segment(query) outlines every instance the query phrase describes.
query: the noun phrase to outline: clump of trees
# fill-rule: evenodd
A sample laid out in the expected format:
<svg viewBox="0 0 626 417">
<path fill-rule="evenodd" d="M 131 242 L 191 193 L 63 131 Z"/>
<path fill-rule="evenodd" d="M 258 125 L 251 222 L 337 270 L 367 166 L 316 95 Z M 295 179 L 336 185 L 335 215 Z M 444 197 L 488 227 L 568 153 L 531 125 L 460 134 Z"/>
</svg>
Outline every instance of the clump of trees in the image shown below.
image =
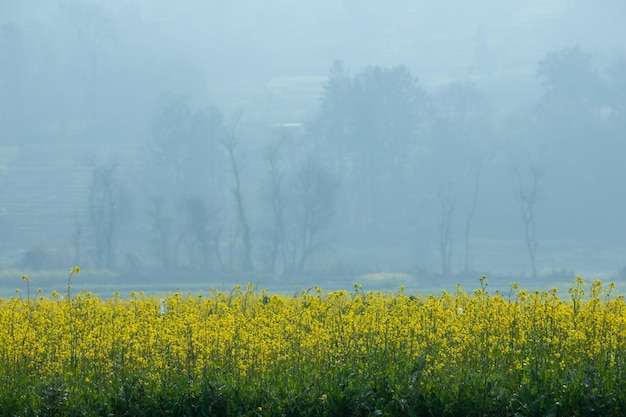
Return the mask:
<svg viewBox="0 0 626 417">
<path fill-rule="evenodd" d="M 9 161 L 24 143 L 68 142 L 72 159 L 89 160 L 73 170 L 71 187 L 83 190 L 69 199 L 65 232 L 77 261 L 101 268 L 146 265 L 164 270 L 207 271 L 234 274 L 262 273 L 295 275 L 326 270 L 341 264 L 360 264 L 365 269 L 425 269 L 447 274 L 472 271 L 477 261 L 477 241 L 515 240 L 529 256 L 519 263 L 537 278 L 545 265 L 542 242 L 551 239 L 621 239 L 626 233 L 623 217 L 626 201 L 623 189 L 626 118 L 626 60 L 623 55 L 601 57 L 576 46 L 549 53 L 537 63 L 536 78 L 542 92 L 529 104 L 506 108 L 493 101 L 480 74 L 426 89 L 419 78 L 406 67 L 370 65 L 349 70 L 339 61 L 332 63 L 316 108 L 300 126 L 275 126 L 254 112 L 229 114 L 198 92 L 206 75 L 182 64 L 178 68 L 159 61 L 148 74 L 138 62 L 142 57 L 128 53 L 124 60 L 107 59 L 120 44 L 115 21 L 99 6 L 71 4 L 59 10 L 59 20 L 67 23 L 63 40 L 42 36 L 36 30 L 10 22 L 0 25 L 0 176 L 12 171 Z M 0 195 L 0 229 L 7 242 L 20 234 L 8 215 L 8 197 Z M 41 254 L 25 252 L 30 264 L 39 266 Z M 119 96 L 131 85 L 134 93 L 122 103 Z M 67 60 L 55 62 L 46 51 L 51 51 Z M 155 86 L 169 85 L 167 92 L 154 91 Z M 110 74 L 131 74 L 125 79 Z"/>
<path fill-rule="evenodd" d="M 469 81 L 455 82 L 428 93 L 406 67 L 369 66 L 351 74 L 339 61 L 332 64 L 317 111 L 302 129 L 252 126 L 241 112 L 228 119 L 216 106 L 194 106 L 183 95 L 167 94 L 160 95 L 153 115 L 145 167 L 145 221 L 155 259 L 162 269 L 187 268 L 202 271 L 261 271 L 272 274 L 295 274 L 322 269 L 332 263 L 331 249 L 361 246 L 364 251 L 387 247 L 405 247 L 406 258 L 428 263 L 445 274 L 472 270 L 472 235 L 489 233 L 485 218 L 501 219 L 505 214 L 494 212 L 485 195 L 503 199 L 506 188 L 514 192 L 509 207 L 520 214 L 509 217 L 529 255 L 532 277 L 540 276 L 541 261 L 540 242 L 549 217 L 544 210 L 551 197 L 543 193 L 543 188 L 573 176 L 583 188 L 590 179 L 589 171 L 571 169 L 576 163 L 602 173 L 617 168 L 579 159 L 592 152 L 614 155 L 620 145 L 617 140 L 625 109 L 620 60 L 615 60 L 602 72 L 592 64 L 592 56 L 575 47 L 547 55 L 538 65 L 537 76 L 544 84 L 544 93 L 535 104 L 506 115 L 498 114 L 478 85 Z M 123 193 L 115 179 L 116 164 L 94 166 L 87 224 L 93 233 L 98 266 L 115 265 L 114 246 L 123 215 Z M 594 189 L 587 192 L 602 198 Z"/>
</svg>

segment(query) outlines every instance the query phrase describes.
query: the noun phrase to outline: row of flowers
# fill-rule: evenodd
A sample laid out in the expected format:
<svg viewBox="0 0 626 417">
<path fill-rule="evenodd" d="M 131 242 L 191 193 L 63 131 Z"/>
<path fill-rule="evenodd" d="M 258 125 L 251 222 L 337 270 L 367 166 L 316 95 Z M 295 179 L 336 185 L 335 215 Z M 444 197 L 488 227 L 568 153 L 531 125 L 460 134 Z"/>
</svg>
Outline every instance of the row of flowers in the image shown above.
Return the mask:
<svg viewBox="0 0 626 417">
<path fill-rule="evenodd" d="M 235 287 L 229 292 L 212 291 L 206 295 L 176 293 L 158 296 L 139 293 L 102 299 L 87 291 L 71 295 L 71 278 L 81 270 L 77 267 L 71 269 L 65 296 L 36 294 L 0 300 L 0 378 L 8 384 L 0 398 L 16 397 L 21 404 L 37 405 L 49 400 L 31 386 L 52 381 L 63 389 L 59 404 L 87 402 L 84 389 L 97 386 L 102 395 L 129 395 L 129 380 L 135 395 L 154 397 L 175 385 L 186 389 L 210 381 L 251 393 L 270 392 L 254 404 L 254 409 L 272 410 L 272 401 L 313 391 L 321 407 L 341 397 L 352 383 L 402 405 L 452 404 L 465 396 L 475 409 L 526 407 L 549 392 L 551 396 L 535 406 L 545 409 L 577 403 L 578 398 L 611 394 L 614 400 L 626 397 L 618 382 L 625 372 L 626 334 L 626 305 L 622 296 L 613 296 L 614 286 L 595 281 L 588 287 L 579 277 L 565 299 L 553 291 L 525 291 L 512 282 L 509 294 L 488 293 L 486 278 L 480 279 L 480 288 L 468 294 L 460 286 L 452 293 L 422 297 L 409 296 L 401 289 L 396 293 L 366 292 L 358 285 L 351 289 L 326 293 L 317 287 L 289 296 L 256 291 L 252 285 Z"/>
</svg>

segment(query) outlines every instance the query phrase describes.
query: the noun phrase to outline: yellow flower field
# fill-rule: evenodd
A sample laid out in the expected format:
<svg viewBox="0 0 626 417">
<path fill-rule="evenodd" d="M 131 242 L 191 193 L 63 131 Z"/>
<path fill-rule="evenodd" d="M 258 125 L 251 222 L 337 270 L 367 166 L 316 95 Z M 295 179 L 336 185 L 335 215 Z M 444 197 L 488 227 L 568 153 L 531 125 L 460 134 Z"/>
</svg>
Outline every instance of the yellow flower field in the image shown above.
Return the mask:
<svg viewBox="0 0 626 417">
<path fill-rule="evenodd" d="M 556 292 L 522 291 L 512 284 L 510 294 L 488 293 L 484 277 L 479 289 L 468 294 L 458 287 L 455 292 L 415 299 L 402 293 L 365 292 L 356 284 L 354 290 L 325 293 L 318 287 L 290 296 L 255 291 L 252 286 L 202 295 L 176 293 L 160 297 L 138 293 L 101 299 L 85 291 L 71 296 L 69 279 L 66 296 L 24 296 L 0 300 L 0 408 L 9 414 L 98 415 L 179 413 L 193 415 L 331 415 L 345 412 L 358 415 L 528 415 L 586 413 L 589 409 L 602 410 L 601 415 L 619 415 L 625 411 L 626 392 L 620 382 L 624 380 L 626 343 L 626 307 L 623 296 L 614 297 L 612 284 L 606 288 L 597 280 L 587 287 L 581 278 L 563 299 Z"/>
</svg>

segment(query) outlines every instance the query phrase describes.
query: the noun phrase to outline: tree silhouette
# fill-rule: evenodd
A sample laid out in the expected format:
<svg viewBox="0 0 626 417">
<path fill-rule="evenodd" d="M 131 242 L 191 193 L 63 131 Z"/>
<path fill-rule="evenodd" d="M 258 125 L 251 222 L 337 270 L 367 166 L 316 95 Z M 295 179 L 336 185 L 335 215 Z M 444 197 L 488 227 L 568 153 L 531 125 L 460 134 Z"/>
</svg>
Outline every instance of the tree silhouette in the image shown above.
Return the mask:
<svg viewBox="0 0 626 417">
<path fill-rule="evenodd" d="M 341 196 L 342 203 L 351 207 L 347 211 L 351 216 L 348 222 L 360 230 L 368 232 L 377 239 L 383 235 L 397 232 L 391 228 L 392 220 L 398 217 L 398 205 L 394 198 L 398 192 L 411 184 L 410 173 L 415 160 L 411 156 L 419 148 L 422 128 L 420 124 L 427 102 L 426 95 L 415 77 L 404 67 L 385 68 L 378 66 L 368 66 L 351 77 L 339 62 L 335 62 L 324 86 L 324 92 L 318 115 L 311 131 L 327 151 L 327 163 L 337 172 L 342 172 L 342 180 L 351 192 Z"/>
<path fill-rule="evenodd" d="M 540 196 L 540 182 L 544 174 L 542 170 L 536 167 L 530 167 L 530 179 L 526 182 L 523 181 L 520 173 L 516 170 L 513 171 L 513 188 L 516 200 L 521 213 L 524 224 L 524 232 L 525 240 L 530 259 L 533 279 L 538 277 L 536 261 L 537 240 L 536 234 L 535 208 Z"/>
<path fill-rule="evenodd" d="M 231 127 L 227 132 L 221 143 L 227 153 L 230 164 L 230 171 L 234 180 L 234 184 L 231 190 L 236 203 L 237 215 L 239 225 L 242 229 L 243 247 L 242 267 L 247 271 L 253 271 L 252 252 L 252 244 L 251 229 L 247 217 L 244 201 L 241 178 L 242 164 L 238 148 L 239 144 L 237 137 L 237 130 L 242 115 L 236 115 Z"/>
</svg>

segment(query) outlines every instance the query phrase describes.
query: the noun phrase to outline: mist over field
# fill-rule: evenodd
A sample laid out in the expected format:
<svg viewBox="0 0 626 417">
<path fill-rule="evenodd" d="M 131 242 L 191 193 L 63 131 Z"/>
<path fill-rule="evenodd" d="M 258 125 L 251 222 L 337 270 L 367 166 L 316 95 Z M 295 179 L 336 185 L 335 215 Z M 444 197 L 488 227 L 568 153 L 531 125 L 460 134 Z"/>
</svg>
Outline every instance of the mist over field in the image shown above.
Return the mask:
<svg viewBox="0 0 626 417">
<path fill-rule="evenodd" d="M 567 285 L 577 276 L 615 281 L 620 291 L 626 279 L 626 2 L 558 0 L 451 2 L 354 0 L 289 2 L 284 0 L 221 2 L 213 1 L 31 0 L 0 2 L 0 287 L 5 295 L 13 292 L 22 274 L 30 275 L 34 287 L 63 289 L 67 268 L 80 264 L 84 276 L 75 286 L 109 293 L 115 289 L 162 291 L 250 283 L 283 292 L 318 285 L 325 289 L 346 288 L 359 281 L 367 288 L 395 289 L 401 284 L 420 292 L 461 284 L 472 288 L 484 274 L 495 288 L 516 280 L 529 286 Z"/>
</svg>

